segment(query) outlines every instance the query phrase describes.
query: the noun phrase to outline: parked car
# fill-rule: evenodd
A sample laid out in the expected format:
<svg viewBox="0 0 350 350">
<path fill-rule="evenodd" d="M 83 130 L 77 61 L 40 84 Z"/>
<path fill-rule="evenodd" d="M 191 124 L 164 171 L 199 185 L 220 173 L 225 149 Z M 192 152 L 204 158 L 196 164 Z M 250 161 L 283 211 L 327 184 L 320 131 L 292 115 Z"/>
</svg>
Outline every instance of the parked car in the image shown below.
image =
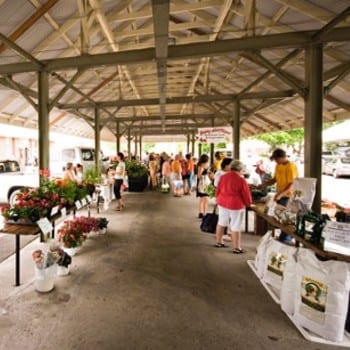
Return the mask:
<svg viewBox="0 0 350 350">
<path fill-rule="evenodd" d="M 91 169 L 95 167 L 95 152 L 94 148 L 86 147 L 67 147 L 55 152 L 51 153 L 50 158 L 50 172 L 52 176 L 62 176 L 65 167 L 68 162 L 74 163 L 72 165 L 81 164 L 83 167 L 83 171 Z M 100 154 L 100 168 L 103 173 L 106 167 L 105 163 L 106 159 L 101 151 Z"/>
<path fill-rule="evenodd" d="M 13 204 L 15 199 L 16 194 L 24 187 L 37 187 L 39 183 L 39 175 L 37 170 L 31 172 L 27 172 L 21 171 L 19 164 L 16 160 L 0 160 L 0 179 L 1 183 L 0 190 L 0 202 Z"/>
<path fill-rule="evenodd" d="M 323 164 L 323 167 L 322 172 L 327 175 L 332 175 L 336 178 L 342 176 L 350 176 L 350 157 L 335 157 L 330 159 Z"/>
</svg>

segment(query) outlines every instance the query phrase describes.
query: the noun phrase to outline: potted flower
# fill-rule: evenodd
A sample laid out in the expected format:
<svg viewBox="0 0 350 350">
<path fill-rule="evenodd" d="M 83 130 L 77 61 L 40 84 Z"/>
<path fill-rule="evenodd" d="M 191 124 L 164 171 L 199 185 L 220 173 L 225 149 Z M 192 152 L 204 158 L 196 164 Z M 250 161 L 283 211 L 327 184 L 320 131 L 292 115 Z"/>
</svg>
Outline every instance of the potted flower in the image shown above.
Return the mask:
<svg viewBox="0 0 350 350">
<path fill-rule="evenodd" d="M 82 245 L 87 236 L 85 229 L 80 223 L 75 220 L 65 220 L 63 224 L 59 227 L 58 232 L 58 240 L 63 243 L 64 250 L 71 256 L 75 256 L 76 248 Z"/>
<path fill-rule="evenodd" d="M 126 163 L 126 171 L 128 179 L 128 190 L 131 192 L 140 192 L 144 190 L 147 186 L 148 182 L 148 170 L 146 166 L 134 160 L 128 160 L 124 163 Z"/>
<path fill-rule="evenodd" d="M 34 223 L 41 218 L 49 215 L 52 207 L 60 203 L 60 199 L 57 193 L 48 193 L 44 192 L 39 188 L 24 188 L 17 195 L 15 204 L 11 207 L 10 206 L 2 207 L 1 213 L 6 219 L 19 224 L 30 224 Z"/>
<path fill-rule="evenodd" d="M 72 261 L 72 260 L 71 256 L 56 244 L 54 244 L 50 247 L 50 251 L 54 254 L 56 258 L 57 268 L 57 275 L 60 276 L 64 276 L 69 274 L 69 268 Z"/>
<path fill-rule="evenodd" d="M 57 260 L 57 256 L 53 252 L 49 251 L 46 253 L 39 249 L 40 250 L 36 250 L 32 253 L 32 257 L 35 264 L 35 287 L 37 291 L 42 292 L 47 292 L 51 291 L 54 287 L 54 279 L 57 273 L 57 266 L 56 264 Z"/>
<path fill-rule="evenodd" d="M 99 217 L 101 218 L 97 218 L 98 225 L 99 231 L 99 233 L 105 234 L 106 232 L 107 226 L 109 222 L 106 217 Z"/>
</svg>

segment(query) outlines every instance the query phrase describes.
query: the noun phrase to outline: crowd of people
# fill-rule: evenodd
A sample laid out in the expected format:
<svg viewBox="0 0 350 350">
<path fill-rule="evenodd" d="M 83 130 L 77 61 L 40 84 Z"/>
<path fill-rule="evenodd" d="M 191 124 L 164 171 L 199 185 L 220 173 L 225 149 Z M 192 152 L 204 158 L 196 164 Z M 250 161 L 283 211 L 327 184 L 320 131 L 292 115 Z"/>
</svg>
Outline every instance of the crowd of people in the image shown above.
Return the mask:
<svg viewBox="0 0 350 350">
<path fill-rule="evenodd" d="M 190 152 L 184 155 L 180 152 L 171 156 L 164 152 L 160 154 L 154 153 L 147 154 L 142 161 L 148 169 L 149 177 L 149 186 L 152 191 L 165 185 L 176 198 L 194 193 L 198 199 L 198 218 L 203 220 L 208 210 L 209 195 L 207 189 L 211 183 L 215 189 L 215 204 L 218 208 L 218 221 L 215 236 L 215 248 L 227 248 L 223 238 L 225 233 L 230 235 L 234 254 L 241 254 L 245 252 L 241 244 L 241 230 L 242 222 L 246 208 L 252 204 L 252 189 L 263 189 L 274 184 L 276 185 L 275 201 L 280 204 L 286 206 L 290 197 L 294 179 L 299 175 L 296 165 L 288 159 L 285 151 L 279 148 L 274 150 L 270 159 L 276 163 L 273 177 L 264 170 L 262 162 L 257 162 L 255 171 L 259 178 L 259 184 L 249 184 L 244 176 L 244 164 L 240 161 L 227 157 L 221 152 L 215 152 L 215 158 L 211 165 L 209 155 L 203 154 L 197 160 Z M 115 210 L 122 211 L 125 207 L 122 197 L 122 188 L 126 175 L 126 167 L 124 153 L 118 152 L 116 159 L 117 166 L 109 168 L 106 175 L 114 181 L 114 192 L 116 203 Z M 63 178 L 79 182 L 83 181 L 83 168 L 79 163 L 74 167 L 72 163 L 68 163 Z M 288 242 L 292 238 L 282 231 L 279 237 L 281 241 Z"/>
</svg>

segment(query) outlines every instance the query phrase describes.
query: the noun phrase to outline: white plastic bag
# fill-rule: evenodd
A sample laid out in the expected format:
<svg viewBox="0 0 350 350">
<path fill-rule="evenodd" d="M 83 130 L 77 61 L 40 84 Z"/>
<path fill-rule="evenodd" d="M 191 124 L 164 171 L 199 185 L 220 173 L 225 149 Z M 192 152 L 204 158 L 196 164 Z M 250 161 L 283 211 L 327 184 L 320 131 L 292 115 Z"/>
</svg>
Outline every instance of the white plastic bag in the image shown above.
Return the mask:
<svg viewBox="0 0 350 350">
<path fill-rule="evenodd" d="M 259 278 L 262 278 L 264 272 L 266 255 L 266 251 L 270 243 L 273 239 L 272 235 L 272 231 L 269 231 L 261 238 L 257 247 L 257 253 L 255 259 L 255 263 L 256 273 Z"/>
<path fill-rule="evenodd" d="M 312 250 L 303 249 L 298 256 L 298 261 L 296 267 L 296 280 L 295 311 L 294 318 L 296 322 L 307 329 L 328 340 L 339 342 L 343 340 L 346 317 L 348 308 L 350 284 L 350 273 L 349 264 L 345 262 L 331 260 L 327 261 L 319 261 Z"/>
<path fill-rule="evenodd" d="M 292 194 L 285 210 L 296 213 L 300 210 L 311 209 L 313 202 L 316 190 L 316 186 L 317 178 L 297 178 L 293 180 Z"/>
<path fill-rule="evenodd" d="M 201 193 L 206 193 L 208 187 L 211 182 L 209 176 L 207 175 L 202 175 L 200 179 L 199 178 L 198 187 L 198 192 Z"/>
</svg>

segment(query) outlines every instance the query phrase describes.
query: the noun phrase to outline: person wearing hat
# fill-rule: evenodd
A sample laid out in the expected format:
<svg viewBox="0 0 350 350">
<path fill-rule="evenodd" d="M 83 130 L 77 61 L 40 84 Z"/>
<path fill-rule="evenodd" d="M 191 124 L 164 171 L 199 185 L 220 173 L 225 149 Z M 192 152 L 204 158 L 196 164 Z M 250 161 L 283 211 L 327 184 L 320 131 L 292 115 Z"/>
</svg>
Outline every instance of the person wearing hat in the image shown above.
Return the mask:
<svg viewBox="0 0 350 350">
<path fill-rule="evenodd" d="M 277 203 L 281 205 L 286 206 L 288 202 L 291 195 L 293 182 L 296 177 L 298 177 L 298 170 L 296 165 L 288 159 L 285 151 L 280 148 L 276 148 L 273 152 L 269 160 L 275 160 L 276 165 L 273 178 L 262 183 L 262 184 L 256 187 L 260 188 L 264 188 L 271 185 L 276 184 L 276 193 L 274 199 Z M 282 231 L 278 239 L 283 242 L 290 242 L 293 237 Z"/>
</svg>

